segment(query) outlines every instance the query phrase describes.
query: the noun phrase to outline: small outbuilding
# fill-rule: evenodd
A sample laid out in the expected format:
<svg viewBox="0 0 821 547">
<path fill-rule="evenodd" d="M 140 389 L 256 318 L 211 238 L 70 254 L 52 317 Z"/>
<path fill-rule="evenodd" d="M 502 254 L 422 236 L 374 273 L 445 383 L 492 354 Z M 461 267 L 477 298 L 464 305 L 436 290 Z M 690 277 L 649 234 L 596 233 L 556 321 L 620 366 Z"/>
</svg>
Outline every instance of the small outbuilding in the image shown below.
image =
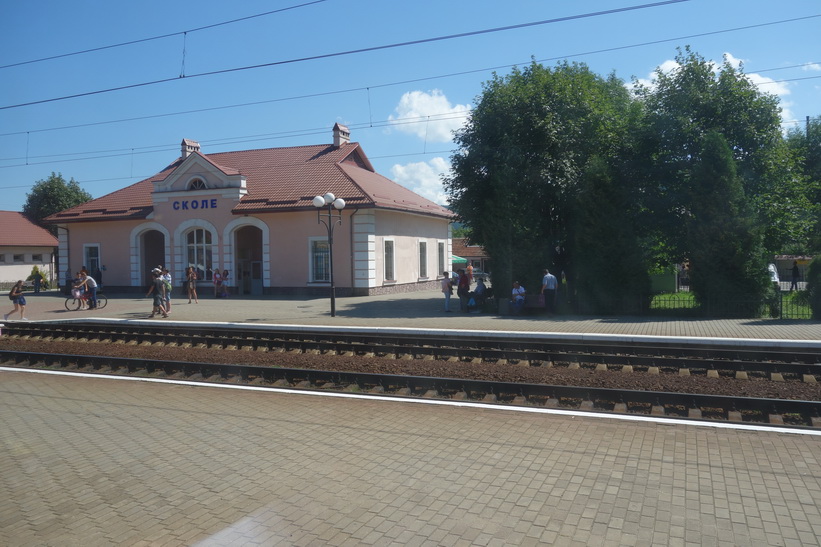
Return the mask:
<svg viewBox="0 0 821 547">
<path fill-rule="evenodd" d="M 26 280 L 31 274 L 33 269 L 36 265 L 45 279 L 52 280 L 57 277 L 54 268 L 54 256 L 58 243 L 57 238 L 47 230 L 36 224 L 22 213 L 11 211 L 0 211 L 0 282 L 4 286 L 8 286 L 21 279 Z"/>
</svg>

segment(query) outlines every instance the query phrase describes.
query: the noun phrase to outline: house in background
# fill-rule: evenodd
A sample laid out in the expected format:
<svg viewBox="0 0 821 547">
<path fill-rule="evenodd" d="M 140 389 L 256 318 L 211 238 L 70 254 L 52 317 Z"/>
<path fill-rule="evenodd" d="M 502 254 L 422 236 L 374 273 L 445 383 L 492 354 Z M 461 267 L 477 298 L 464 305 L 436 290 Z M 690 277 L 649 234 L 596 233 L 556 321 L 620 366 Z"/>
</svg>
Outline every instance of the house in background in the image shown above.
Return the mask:
<svg viewBox="0 0 821 547">
<path fill-rule="evenodd" d="M 320 221 L 312 200 L 329 192 L 346 202 L 339 222 L 333 224 L 333 280 L 339 295 L 365 295 L 435 288 L 442 271 L 450 269 L 451 246 L 450 229 L 451 212 L 376 173 L 359 143 L 351 142 L 349 128 L 335 123 L 332 144 L 205 154 L 196 141 L 182 140 L 180 157 L 150 178 L 84 204 L 50 216 L 47 220 L 59 227 L 60 271 L 86 266 L 90 272 L 103 270 L 107 290 L 144 290 L 154 266 L 167 265 L 179 286 L 188 265 L 197 269 L 202 286 L 210 285 L 215 270 L 228 270 L 232 292 L 242 294 L 325 294 L 330 284 L 330 251 L 328 230 Z"/>
<path fill-rule="evenodd" d="M 54 254 L 58 245 L 58 240 L 48 231 L 29 220 L 26 216 L 19 212 L 7 211 L 0 211 L 0 282 L 5 286 L 18 280 L 26 280 L 31 274 L 33 267 L 37 266 L 43 274 L 44 278 L 50 281 L 57 277 L 54 267 Z"/>
<path fill-rule="evenodd" d="M 467 263 L 471 264 L 475 270 L 479 270 L 487 274 L 491 272 L 491 266 L 489 258 L 481 246 L 468 244 L 467 238 L 453 238 L 453 254 L 468 260 L 466 264 L 461 264 L 460 267 L 465 267 Z"/>
</svg>

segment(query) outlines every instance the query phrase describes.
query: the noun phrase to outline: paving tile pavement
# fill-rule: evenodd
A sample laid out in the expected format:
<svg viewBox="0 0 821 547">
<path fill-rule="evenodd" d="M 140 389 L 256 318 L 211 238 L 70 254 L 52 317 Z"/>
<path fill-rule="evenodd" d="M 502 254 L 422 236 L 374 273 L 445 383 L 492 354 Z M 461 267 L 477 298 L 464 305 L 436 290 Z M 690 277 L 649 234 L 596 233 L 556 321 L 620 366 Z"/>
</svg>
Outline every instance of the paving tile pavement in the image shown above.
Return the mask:
<svg viewBox="0 0 821 547">
<path fill-rule="evenodd" d="M 817 545 L 821 536 L 821 440 L 816 436 L 648 423 L 458 407 L 362 400 L 14 372 L 0 372 L 0 545 L 134 545 Z"/>
<path fill-rule="evenodd" d="M 821 322 L 771 319 L 689 319 L 645 317 L 529 316 L 516 317 L 485 314 L 444 313 L 444 297 L 437 291 L 423 291 L 414 293 L 336 299 L 336 317 L 330 317 L 330 298 L 288 297 L 248 297 L 216 299 L 204 292 L 198 304 L 188 304 L 187 299 L 175 295 L 172 301 L 172 311 L 170 319 L 151 319 L 151 321 L 194 321 L 347 326 L 384 328 L 389 327 L 446 330 L 506 331 L 603 334 L 610 335 L 657 336 L 821 341 Z M 93 311 L 66 311 L 62 294 L 54 291 L 28 297 L 28 319 L 54 321 L 99 318 L 114 320 L 147 321 L 151 310 L 151 300 L 134 295 L 111 295 L 106 309 Z"/>
</svg>

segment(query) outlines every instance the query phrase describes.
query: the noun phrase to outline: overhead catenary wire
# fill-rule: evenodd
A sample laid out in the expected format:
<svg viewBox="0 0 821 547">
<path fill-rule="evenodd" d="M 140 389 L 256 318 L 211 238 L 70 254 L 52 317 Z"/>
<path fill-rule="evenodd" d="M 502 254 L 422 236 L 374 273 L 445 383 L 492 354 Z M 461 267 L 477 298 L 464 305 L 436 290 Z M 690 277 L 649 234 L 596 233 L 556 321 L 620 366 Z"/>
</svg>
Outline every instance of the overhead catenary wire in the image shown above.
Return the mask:
<svg viewBox="0 0 821 547">
<path fill-rule="evenodd" d="M 13 67 L 75 56 L 142 43 L 178 36 L 232 24 L 287 11 L 325 2 L 329 0 L 314 0 L 309 2 L 252 15 L 212 24 L 202 26 L 186 30 L 175 32 L 123 42 L 76 51 L 53 55 L 45 57 L 1 65 L 0 70 Z"/>
<path fill-rule="evenodd" d="M 124 121 L 140 120 L 166 116 L 173 116 L 229 108 L 234 108 L 281 101 L 292 100 L 339 93 L 355 92 L 364 89 L 368 90 L 376 88 L 392 86 L 434 79 L 494 70 L 511 66 L 517 66 L 512 64 L 486 68 L 402 81 L 403 82 L 392 82 L 364 87 L 298 96 L 246 103 L 238 105 L 229 105 L 179 112 L 136 117 L 123 120 L 113 120 L 53 128 L 37 129 L 5 134 L 0 134 L 0 136 L 13 134 L 32 133 L 112 123 L 120 123 Z M 634 47 L 681 40 L 689 38 L 747 29 L 820 17 L 821 15 L 813 15 L 805 17 L 796 18 L 722 30 L 654 41 L 587 52 L 535 60 L 541 62 L 619 50 Z M 266 140 L 285 137 L 259 136 L 234 137 L 233 142 L 253 142 L 253 140 Z M 756 70 L 756 73 L 809 66 L 817 63 L 802 63 L 804 64 Z M 761 82 L 757 85 L 764 85 L 781 82 L 786 82 L 818 78 L 821 76 L 808 76 L 810 77 L 779 80 L 768 82 Z M 386 156 L 371 156 L 375 159 L 377 158 L 411 156 L 418 156 L 419 152 L 409 154 L 393 154 Z M 323 133 L 328 129 L 322 128 L 315 132 L 303 133 L 306 135 Z M 64 161 L 80 161 L 94 159 L 86 157 L 78 158 Z M 300 130 L 295 130 L 290 136 L 299 136 Z M 48 157 L 55 156 L 32 156 L 27 158 L 27 163 L 31 158 Z M 86 152 L 74 154 L 97 154 L 100 152 Z M 95 179 L 98 180 L 121 180 L 125 178 L 114 178 L 112 179 Z M 51 162 L 36 162 L 31 165 L 34 165 Z M 371 120 L 369 126 L 373 127 L 375 123 Z M 781 124 L 795 123 L 788 121 Z M 428 152 L 426 155 L 439 152 Z M 14 186 L 10 188 L 16 188 L 21 186 Z M 450 150 L 441 152 L 452 152 Z M 172 149 L 170 144 L 168 149 Z"/>
<path fill-rule="evenodd" d="M 664 0 L 659 2 L 599 11 L 518 24 L 408 41 L 328 53 L 244 66 L 191 74 L 184 78 L 172 77 L 79 93 L 9 105 L 0 106 L 0 110 L 5 110 L 66 100 L 149 86 L 187 79 L 206 77 L 310 61 L 351 55 L 449 40 L 500 32 L 600 16 L 687 2 L 692 0 Z"/>
<path fill-rule="evenodd" d="M 0 133 L 0 137 L 43 132 L 47 132 L 152 119 L 200 113 L 220 110 L 253 106 L 362 91 L 367 91 L 370 105 L 370 90 L 376 89 L 485 72 L 489 72 L 521 65 L 526 63 L 519 62 L 476 69 L 372 85 L 271 99 L 181 111 L 83 123 L 46 128 Z M 619 46 L 546 58 L 536 59 L 538 63 L 611 52 L 668 42 L 687 40 L 693 38 L 785 23 L 812 18 L 821 17 L 821 14 L 806 17 L 783 20 L 726 29 L 647 42 Z M 757 73 L 813 66 L 820 63 L 816 61 L 788 66 L 755 70 Z M 819 76 L 763 82 L 758 85 L 819 78 Z"/>
</svg>

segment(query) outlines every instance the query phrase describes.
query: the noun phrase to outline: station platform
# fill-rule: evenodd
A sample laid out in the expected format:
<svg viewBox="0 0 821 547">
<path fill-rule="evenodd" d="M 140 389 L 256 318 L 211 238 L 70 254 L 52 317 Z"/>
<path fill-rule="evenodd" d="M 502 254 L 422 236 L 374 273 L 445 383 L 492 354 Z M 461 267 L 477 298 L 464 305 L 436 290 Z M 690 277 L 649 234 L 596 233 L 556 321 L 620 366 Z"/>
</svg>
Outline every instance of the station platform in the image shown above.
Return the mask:
<svg viewBox="0 0 821 547">
<path fill-rule="evenodd" d="M 451 313 L 444 313 L 444 298 L 438 290 L 392 295 L 336 298 L 336 316 L 330 317 L 330 298 L 282 297 L 232 297 L 217 300 L 212 294 L 202 294 L 197 305 L 175 294 L 172 300 L 171 318 L 167 319 L 155 318 L 151 321 L 212 322 L 261 324 L 421 329 L 447 331 L 457 330 L 640 336 L 721 339 L 771 340 L 775 343 L 796 340 L 811 342 L 821 341 L 821 321 L 768 319 L 693 319 L 646 317 L 612 317 L 524 315 L 510 316 L 482 313 L 462 313 L 458 311 L 458 299 L 451 300 Z M 26 315 L 29 320 L 58 321 L 97 318 L 125 321 L 140 321 L 148 319 L 151 311 L 151 299 L 132 295 L 110 295 L 106 309 L 90 311 L 67 311 L 64 306 L 65 296 L 54 291 L 28 296 Z M 12 306 L 8 303 L 2 314 L 10 311 Z M 10 321 L 18 319 L 16 314 Z"/>
<path fill-rule="evenodd" d="M 0 368 L 0 545 L 579 545 L 819 545 L 821 534 L 821 431 L 641 419 L 533 408 L 483 407 L 466 403 L 341 394 L 318 394 L 235 385 L 208 386 L 194 382 L 77 376 Z M 337 317 L 329 317 L 329 299 L 201 299 L 198 305 L 175 299 L 171 320 L 383 328 L 460 329 L 513 332 L 692 337 L 818 341 L 821 330 L 816 322 L 657 320 L 638 318 L 507 317 L 443 312 L 442 294 L 428 293 L 337 300 Z M 148 321 L 150 299 L 112 297 L 105 311 L 65 312 L 60 296 L 47 294 L 29 297 L 29 318 L 36 321 L 97 317 L 112 321 Z"/>
</svg>

